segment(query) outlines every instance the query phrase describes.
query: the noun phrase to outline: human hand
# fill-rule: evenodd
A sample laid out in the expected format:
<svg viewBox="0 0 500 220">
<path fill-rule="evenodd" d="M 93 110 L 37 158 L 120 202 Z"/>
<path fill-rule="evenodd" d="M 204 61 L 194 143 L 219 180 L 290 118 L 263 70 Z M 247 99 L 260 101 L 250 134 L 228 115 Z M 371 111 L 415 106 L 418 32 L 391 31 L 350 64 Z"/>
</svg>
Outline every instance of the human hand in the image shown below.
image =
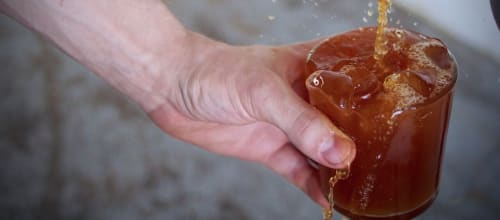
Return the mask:
<svg viewBox="0 0 500 220">
<path fill-rule="evenodd" d="M 159 84 L 168 84 L 161 93 L 166 97 L 165 102 L 148 112 L 153 121 L 166 132 L 182 140 L 220 154 L 261 163 L 284 177 L 305 192 L 311 198 L 324 207 L 328 205 L 320 190 L 318 172 L 307 162 L 309 158 L 323 165 L 334 168 L 343 168 L 353 160 L 355 155 L 354 143 L 338 129 L 322 114 L 304 101 L 306 93 L 303 73 L 308 52 L 316 42 L 279 47 L 261 46 L 236 47 L 212 41 L 194 33 L 189 41 L 190 49 L 183 55 L 186 59 L 175 74 L 166 74 L 157 80 Z M 155 88 L 161 88 L 161 85 L 156 85 Z"/>
<path fill-rule="evenodd" d="M 321 194 L 316 170 L 309 165 L 307 158 L 332 168 L 342 168 L 352 161 L 355 154 L 354 143 L 328 121 L 326 117 L 303 100 L 306 95 L 303 76 L 306 57 L 314 42 L 298 45 L 278 47 L 255 46 L 247 47 L 236 47 L 213 41 L 186 30 L 168 10 L 162 1 L 156 0 L 144 1 L 122 0 L 116 8 L 116 1 L 53 1 L 49 0 L 15 1 L 0 1 L 0 12 L 5 13 L 44 35 L 67 53 L 142 106 L 156 124 L 168 133 L 180 139 L 214 152 L 260 163 L 280 174 L 308 194 L 314 200 L 326 208 L 327 202 Z"/>
</svg>

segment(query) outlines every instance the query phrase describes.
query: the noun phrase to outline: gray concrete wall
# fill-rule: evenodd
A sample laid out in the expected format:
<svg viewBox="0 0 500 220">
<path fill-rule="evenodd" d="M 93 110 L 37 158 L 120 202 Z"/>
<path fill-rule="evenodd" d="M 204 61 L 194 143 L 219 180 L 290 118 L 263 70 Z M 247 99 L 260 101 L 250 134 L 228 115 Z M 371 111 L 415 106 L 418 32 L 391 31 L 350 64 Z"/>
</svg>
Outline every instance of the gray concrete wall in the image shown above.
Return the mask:
<svg viewBox="0 0 500 220">
<path fill-rule="evenodd" d="M 110 87 L 84 67 L 75 62 L 43 40 L 10 19 L 0 15 L 0 219 L 321 219 L 321 210 L 298 190 L 268 170 L 258 165 L 212 154 L 173 139 L 156 128 L 136 105 Z M 500 214 L 500 190 L 496 182 L 500 177 L 500 85 L 500 64 L 476 49 L 456 40 L 406 12 L 396 9 L 391 17 L 401 20 L 403 26 L 443 39 L 454 53 L 460 66 L 460 74 L 441 177 L 440 195 L 431 208 L 420 219 L 496 219 Z M 166 2 L 186 26 L 216 39 L 235 44 L 275 44 L 290 43 L 333 34 L 360 26 L 375 24 L 375 18 L 366 16 L 367 3 L 363 1 L 256 0 L 252 1 L 218 0 L 203 0 L 193 1 L 171 0 Z M 362 17 L 367 17 L 368 23 L 362 22 Z"/>
</svg>

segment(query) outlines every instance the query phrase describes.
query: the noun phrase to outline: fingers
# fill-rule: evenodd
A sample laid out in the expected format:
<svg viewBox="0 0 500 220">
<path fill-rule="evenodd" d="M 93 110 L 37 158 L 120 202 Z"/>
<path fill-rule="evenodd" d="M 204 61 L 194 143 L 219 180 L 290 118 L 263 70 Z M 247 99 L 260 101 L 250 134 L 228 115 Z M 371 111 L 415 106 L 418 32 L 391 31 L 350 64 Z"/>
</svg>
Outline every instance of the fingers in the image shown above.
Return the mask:
<svg viewBox="0 0 500 220">
<path fill-rule="evenodd" d="M 289 144 L 287 144 L 271 154 L 262 163 L 285 178 L 299 188 L 311 198 L 315 202 L 324 207 L 328 207 L 328 203 L 321 191 L 318 174 L 308 163 L 306 157 Z"/>
<path fill-rule="evenodd" d="M 265 98 L 257 98 L 253 100 L 265 101 L 259 105 L 260 111 L 258 111 L 261 115 L 263 119 L 279 127 L 287 135 L 289 139 L 299 150 L 310 158 L 325 166 L 333 168 L 343 168 L 350 164 L 354 158 L 355 154 L 355 147 L 353 141 L 349 138 L 329 121 L 324 115 L 301 99 L 298 95 L 296 95 L 290 87 L 286 85 L 278 85 L 269 92 Z M 276 84 L 286 84 L 282 80 Z"/>
</svg>

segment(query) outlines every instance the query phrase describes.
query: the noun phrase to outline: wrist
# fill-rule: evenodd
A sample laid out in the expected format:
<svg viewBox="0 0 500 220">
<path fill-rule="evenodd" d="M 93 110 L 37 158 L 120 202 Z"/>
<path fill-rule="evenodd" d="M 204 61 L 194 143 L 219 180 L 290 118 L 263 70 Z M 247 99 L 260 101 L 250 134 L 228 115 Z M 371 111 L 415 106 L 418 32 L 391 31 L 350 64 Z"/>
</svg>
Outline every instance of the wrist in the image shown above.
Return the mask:
<svg viewBox="0 0 500 220">
<path fill-rule="evenodd" d="M 193 74 L 203 70 L 204 66 L 221 50 L 228 47 L 228 45 L 208 38 L 195 32 L 187 31 L 185 37 L 176 44 L 174 48 L 168 47 L 163 47 L 161 51 L 152 59 L 155 66 L 152 76 L 149 91 L 151 91 L 149 98 L 145 102 L 140 104 L 146 112 L 151 112 L 162 105 L 167 104 L 179 110 L 179 107 L 185 104 L 182 96 L 185 89 L 190 88 L 189 84 Z M 208 65 L 218 65 L 214 63 Z"/>
<path fill-rule="evenodd" d="M 122 65 L 130 67 L 127 72 L 120 75 L 129 76 L 123 85 L 115 85 L 119 89 L 130 97 L 136 101 L 147 113 L 161 105 L 168 99 L 170 88 L 176 87 L 177 77 L 189 67 L 190 44 L 191 33 L 183 29 L 182 32 L 177 32 L 175 39 L 171 36 L 167 39 L 160 37 L 167 32 L 163 32 L 156 40 L 138 41 L 126 49 L 124 53 L 124 59 L 119 59 Z M 129 89 L 130 91 L 123 90 Z"/>
<path fill-rule="evenodd" d="M 174 17 L 161 0 L 144 1 L 124 0 L 118 4 L 102 1 L 93 0 L 89 1 L 66 1 L 62 2 L 45 0 L 35 1 L 13 1 L 0 1 L 2 11 L 34 30 L 39 32 L 81 63 L 142 106 L 146 110 L 153 108 L 163 101 L 161 95 L 157 93 L 158 79 L 183 69 L 188 45 L 189 33 Z M 163 83 L 172 83 L 167 80 Z M 171 86 L 167 84 L 163 86 Z"/>
</svg>

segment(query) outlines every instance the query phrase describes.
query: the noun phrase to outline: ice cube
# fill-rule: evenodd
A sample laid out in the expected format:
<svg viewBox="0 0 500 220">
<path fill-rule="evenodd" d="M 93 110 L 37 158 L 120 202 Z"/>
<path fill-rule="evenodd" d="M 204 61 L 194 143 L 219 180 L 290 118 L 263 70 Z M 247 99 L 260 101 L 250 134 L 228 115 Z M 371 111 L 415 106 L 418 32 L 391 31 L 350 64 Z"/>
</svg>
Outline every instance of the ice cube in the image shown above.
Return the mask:
<svg viewBox="0 0 500 220">
<path fill-rule="evenodd" d="M 406 83 L 418 93 L 424 96 L 425 97 L 429 97 L 434 89 L 435 85 L 436 76 L 437 74 L 435 70 L 433 69 L 425 68 L 427 69 L 423 69 L 411 71 L 407 71 L 403 73 L 402 74 L 402 80 Z"/>
<path fill-rule="evenodd" d="M 340 72 L 337 72 L 325 70 L 318 70 L 309 76 L 306 82 L 306 86 L 309 91 L 311 101 L 314 103 L 324 102 L 327 100 L 319 100 L 322 99 L 327 99 L 331 101 L 335 105 L 343 109 L 350 109 L 352 105 L 352 100 L 354 93 L 354 88 L 353 83 L 351 77 Z"/>
<path fill-rule="evenodd" d="M 451 68 L 453 65 L 453 61 L 450 57 L 448 50 L 444 45 L 433 45 L 426 47 L 424 50 L 424 52 L 429 59 L 437 66 L 443 70 L 447 70 Z"/>
<path fill-rule="evenodd" d="M 364 67 L 347 65 L 340 70 L 351 77 L 354 88 L 354 96 L 363 100 L 368 99 L 373 95 L 376 94 L 380 87 L 379 81 L 376 75 L 371 71 Z"/>
</svg>

